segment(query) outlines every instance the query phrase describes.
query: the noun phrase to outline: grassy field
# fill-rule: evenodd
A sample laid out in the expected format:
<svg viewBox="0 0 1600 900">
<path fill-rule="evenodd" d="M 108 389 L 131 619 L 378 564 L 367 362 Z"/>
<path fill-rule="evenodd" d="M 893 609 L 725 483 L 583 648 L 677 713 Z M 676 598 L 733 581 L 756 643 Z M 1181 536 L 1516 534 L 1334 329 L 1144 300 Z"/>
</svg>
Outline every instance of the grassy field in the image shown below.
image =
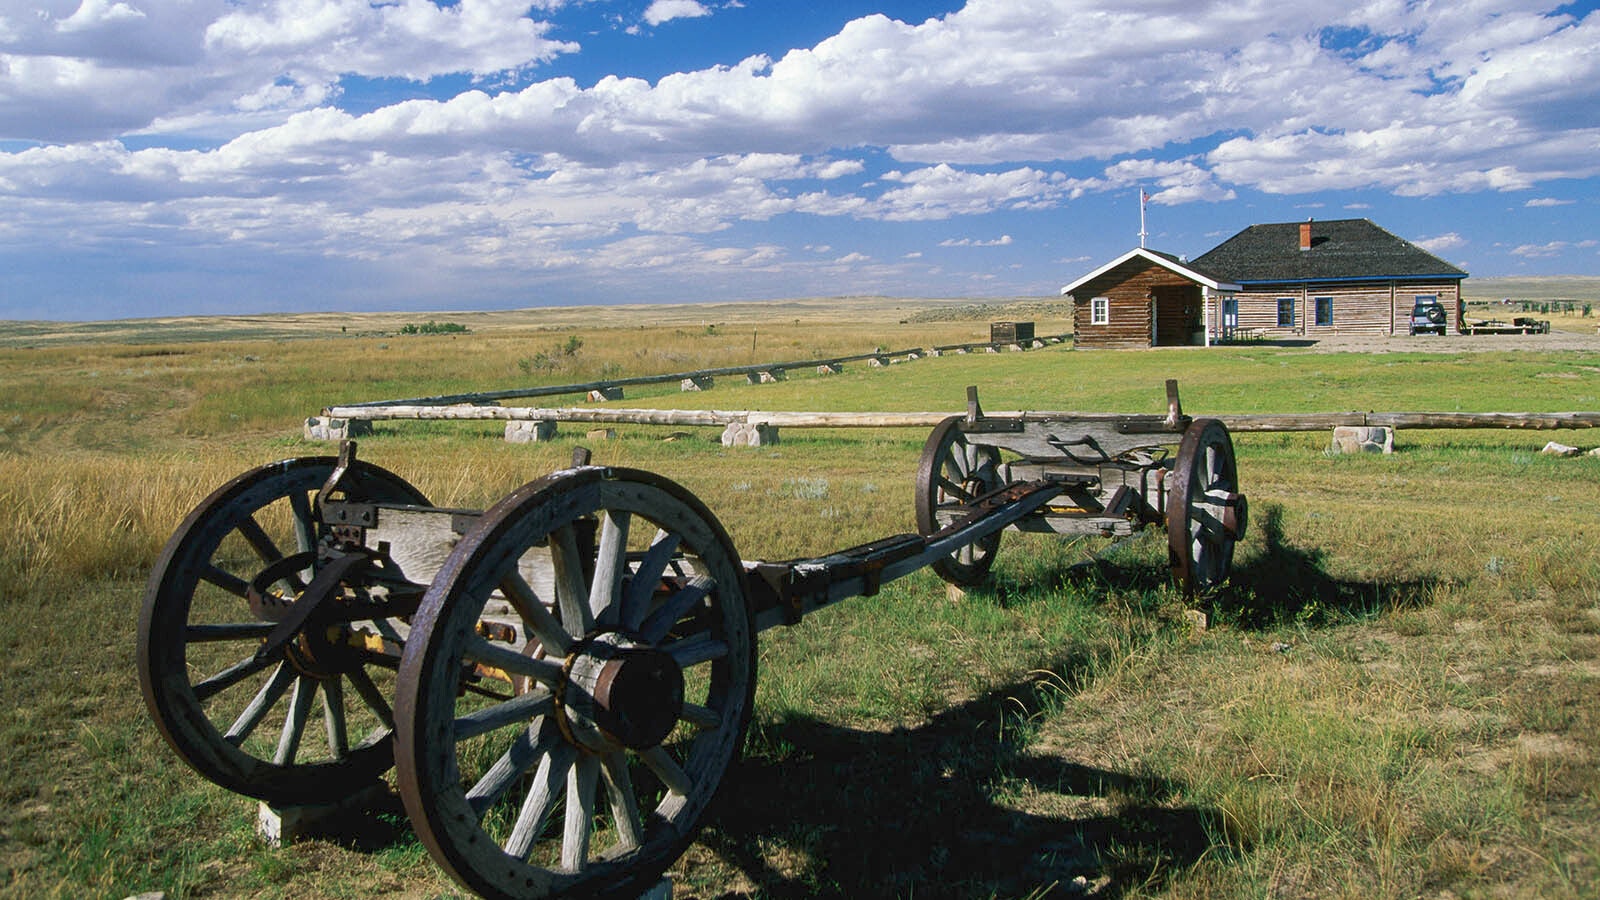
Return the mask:
<svg viewBox="0 0 1600 900">
<path fill-rule="evenodd" d="M 1240 475 L 1253 517 L 1231 587 L 1191 608 L 1168 584 L 1159 534 L 1117 546 L 1006 537 L 992 584 L 953 601 L 929 572 L 762 636 L 755 722 L 701 837 L 673 869 L 677 897 L 1595 897 L 1600 883 L 1600 459 L 1540 456 L 1546 439 L 1593 448 L 1600 434 L 1456 431 L 1400 433 L 1394 456 L 1331 457 L 1324 434 L 1238 436 Z M 139 700 L 132 647 L 144 580 L 165 539 L 192 505 L 233 474 L 274 459 L 331 452 L 299 437 L 301 419 L 332 403 L 563 382 L 983 339 L 991 319 L 1036 319 L 1041 333 L 1071 329 L 1037 301 L 927 303 L 860 298 L 581 315 L 566 310 L 492 314 L 0 326 L 0 615 L 0 896 L 114 898 L 161 889 L 171 897 L 453 897 L 400 815 L 378 810 L 347 835 L 273 850 L 254 839 L 255 806 L 196 777 L 162 743 Z M 966 384 L 979 384 L 986 408 L 1161 412 L 1163 379 L 1178 378 L 1190 414 L 1367 410 L 1593 411 L 1600 396 L 1600 347 L 1411 353 L 1402 340 L 1375 354 L 1268 345 L 1133 352 L 1048 351 L 938 358 L 755 387 L 721 382 L 710 395 L 644 389 L 621 404 L 766 409 L 960 409 Z M 904 430 L 787 432 L 775 448 L 722 449 L 712 428 L 667 442 L 665 430 L 619 428 L 616 440 L 590 443 L 599 461 L 654 470 L 688 485 L 722 520 L 747 559 L 812 555 L 912 529 L 913 478 L 925 433 Z M 440 506 L 479 507 L 567 461 L 583 434 L 573 427 L 551 444 L 508 446 L 492 423 L 388 423 L 362 442 L 361 456 L 403 474 Z M 464 335 L 398 335 L 400 327 L 432 318 L 465 324 Z"/>
</svg>

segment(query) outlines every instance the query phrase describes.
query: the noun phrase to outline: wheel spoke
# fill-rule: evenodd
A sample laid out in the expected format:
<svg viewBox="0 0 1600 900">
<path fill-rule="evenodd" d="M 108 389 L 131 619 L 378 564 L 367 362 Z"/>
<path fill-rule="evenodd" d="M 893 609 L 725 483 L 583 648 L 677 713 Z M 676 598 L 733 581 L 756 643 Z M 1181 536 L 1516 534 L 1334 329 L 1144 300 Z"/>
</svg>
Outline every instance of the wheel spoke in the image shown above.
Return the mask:
<svg viewBox="0 0 1600 900">
<path fill-rule="evenodd" d="M 639 755 L 640 760 L 652 771 L 671 792 L 680 796 L 688 796 L 693 789 L 693 782 L 691 778 L 663 747 L 658 746 L 642 751 Z"/>
<path fill-rule="evenodd" d="M 481 817 L 508 789 L 543 757 L 547 761 L 546 751 L 561 739 L 545 720 L 539 720 L 522 729 L 513 737 L 510 745 L 464 796 L 476 815 Z M 537 742 L 534 735 L 542 736 Z"/>
<path fill-rule="evenodd" d="M 628 768 L 627 754 L 618 752 L 604 756 L 601 760 L 603 777 L 613 822 L 618 837 L 616 849 L 621 852 L 629 852 L 640 847 L 643 842 L 642 821 Z"/>
<path fill-rule="evenodd" d="M 594 812 L 600 765 L 595 757 L 585 754 L 578 757 L 568 774 L 568 785 L 561 858 L 561 867 L 569 872 L 581 872 L 587 862 L 594 823 Z"/>
<path fill-rule="evenodd" d="M 363 702 L 385 727 L 392 730 L 395 725 L 392 710 L 387 700 L 364 668 L 354 668 L 346 675 Z"/>
<path fill-rule="evenodd" d="M 284 661 L 263 686 L 230 727 L 224 736 L 226 741 L 236 747 L 242 744 L 264 718 L 271 708 L 283 695 L 295 678 L 295 671 Z"/>
<path fill-rule="evenodd" d="M 246 640 L 258 640 L 267 636 L 275 626 L 273 622 L 237 622 L 235 623 L 201 624 L 190 624 L 185 627 L 184 636 L 187 643 L 201 643 Z"/>
<path fill-rule="evenodd" d="M 510 675 L 526 675 L 551 688 L 555 688 L 563 678 L 562 666 L 558 663 L 525 655 L 509 647 L 492 643 L 480 636 L 474 635 L 467 642 L 466 655 L 470 658 L 503 671 Z"/>
<path fill-rule="evenodd" d="M 341 758 L 347 755 L 349 751 L 348 733 L 343 689 L 339 679 L 335 678 L 322 683 L 322 691 L 325 725 L 327 733 L 329 750 L 333 758 Z"/>
<path fill-rule="evenodd" d="M 239 598 L 243 599 L 247 597 L 249 589 L 248 583 L 243 579 L 212 564 L 208 563 L 201 567 L 200 574 L 201 579 L 218 587 Z"/>
<path fill-rule="evenodd" d="M 631 514 L 607 509 L 601 517 L 600 533 L 593 580 L 590 585 L 589 608 L 597 624 L 615 624 L 619 618 L 616 606 L 626 570 L 628 537 L 631 523 Z"/>
<path fill-rule="evenodd" d="M 480 709 L 455 719 L 453 733 L 457 742 L 484 734 L 509 724 L 526 721 L 554 712 L 554 697 L 548 690 L 541 687 L 507 701 Z"/>
<path fill-rule="evenodd" d="M 285 557 L 271 537 L 252 515 L 238 523 L 238 531 L 252 547 L 264 563 L 271 564 L 279 561 Z M 293 574 L 285 577 L 278 582 L 286 586 L 286 593 L 293 595 L 298 594 L 306 589 L 307 583 L 303 574 Z"/>
<path fill-rule="evenodd" d="M 297 552 L 305 552 L 315 548 L 315 519 L 308 492 L 301 490 L 291 491 L 288 497 L 292 512 L 296 542 Z"/>
<path fill-rule="evenodd" d="M 294 762 L 317 691 L 317 680 L 302 675 L 295 683 L 289 710 L 273 762 L 281 766 L 288 765 Z"/>
<path fill-rule="evenodd" d="M 969 502 L 975 498 L 959 483 L 946 477 L 941 477 L 938 482 L 944 498 L 953 498 L 962 505 Z"/>
<path fill-rule="evenodd" d="M 587 634 L 595 625 L 588 604 L 589 588 L 585 585 L 583 564 L 575 530 L 570 524 L 554 530 L 549 541 L 560 617 L 568 634 L 575 638 Z"/>
<path fill-rule="evenodd" d="M 252 655 L 203 681 L 193 685 L 192 690 L 197 700 L 203 702 L 247 677 L 265 669 L 278 661 L 276 657 L 259 658 Z"/>
<path fill-rule="evenodd" d="M 504 848 L 508 854 L 519 859 L 526 859 L 543 831 L 551 810 L 565 789 L 568 771 L 572 766 L 578 751 L 571 745 L 557 738 L 542 755 L 528 793 L 521 806 L 517 820 Z"/>
<path fill-rule="evenodd" d="M 680 667 L 686 669 L 701 663 L 726 657 L 730 650 L 726 642 L 714 639 L 706 633 L 665 645 L 661 649 L 672 657 Z"/>
<path fill-rule="evenodd" d="M 715 589 L 715 582 L 704 576 L 698 576 L 675 594 L 643 623 L 639 632 L 646 643 L 658 644 L 666 637 L 673 625 L 699 605 Z"/>
<path fill-rule="evenodd" d="M 710 731 L 721 727 L 723 720 L 722 715 L 717 711 L 705 706 L 691 703 L 684 703 L 681 715 L 682 720 L 700 729 Z"/>
<path fill-rule="evenodd" d="M 556 617 L 549 612 L 520 573 L 513 570 L 502 580 L 500 588 L 521 617 L 535 639 L 544 647 L 550 656 L 565 657 L 570 649 L 571 641 Z"/>
<path fill-rule="evenodd" d="M 623 614 L 621 623 L 624 629 L 638 630 L 650 610 L 652 599 L 668 565 L 681 543 L 681 535 L 658 530 L 644 557 L 638 562 L 623 598 Z"/>
<path fill-rule="evenodd" d="M 262 561 L 270 564 L 283 559 L 285 555 L 280 551 L 271 537 L 253 516 L 248 516 L 238 523 L 237 530 L 255 551 L 257 555 Z"/>
</svg>

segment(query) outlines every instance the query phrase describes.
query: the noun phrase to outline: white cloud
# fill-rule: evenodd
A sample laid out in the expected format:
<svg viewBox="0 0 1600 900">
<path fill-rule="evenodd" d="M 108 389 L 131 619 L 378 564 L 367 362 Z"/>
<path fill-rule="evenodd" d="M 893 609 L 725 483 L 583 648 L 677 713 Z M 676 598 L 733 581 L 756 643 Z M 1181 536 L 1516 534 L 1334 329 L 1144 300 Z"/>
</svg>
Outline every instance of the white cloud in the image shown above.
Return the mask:
<svg viewBox="0 0 1600 900">
<path fill-rule="evenodd" d="M 710 9 L 696 0 L 653 0 L 643 15 L 644 21 L 653 27 L 675 19 L 704 17 L 712 14 Z"/>
<path fill-rule="evenodd" d="M 400 78 L 423 82 L 444 74 L 463 73 L 478 77 L 525 70 L 577 46 L 548 38 L 549 23 L 527 17 L 530 7 L 544 9 L 561 4 L 520 0 L 466 0 L 444 7 L 427 0 L 171 0 L 87 0 L 68 16 L 64 4 L 29 15 L 0 15 L 0 123 L 0 138 L 42 141 L 93 140 L 143 131 L 160 122 L 161 129 L 214 136 L 278 124 L 290 113 L 322 104 L 337 94 L 341 77 Z"/>
<path fill-rule="evenodd" d="M 1007 246 L 1013 243 L 1012 235 L 1006 234 L 999 238 L 990 240 L 984 240 L 967 238 L 957 239 L 948 239 L 940 242 L 939 247 L 992 247 Z"/>
<path fill-rule="evenodd" d="M 1467 239 L 1455 232 L 1412 241 L 1418 246 L 1430 252 L 1437 254 L 1463 246 L 1468 243 Z"/>
<path fill-rule="evenodd" d="M 1132 7 L 1107 0 L 972 0 L 961 10 L 916 24 L 863 16 L 816 45 L 648 80 L 617 75 L 584 86 L 567 77 L 528 82 L 539 64 L 579 48 L 557 38 L 548 17 L 564 0 L 385 0 L 34 0 L 44 12 L 0 10 L 0 136 L 37 145 L 0 154 L 0 230 L 48 240 L 245 246 L 366 259 L 426 256 L 486 267 L 683 266 L 754 267 L 779 264 L 771 248 L 706 245 L 745 224 L 798 214 L 903 223 L 1059 208 L 1089 194 L 1147 190 L 1158 207 L 1233 200 L 1244 190 L 1294 196 L 1333 190 L 1376 190 L 1407 196 L 1532 189 L 1552 181 L 1600 176 L 1600 14 L 1547 14 L 1519 0 L 1432 5 L 1373 0 L 1349 8 L 1280 0 L 1161 2 Z M 465 75 L 472 88 L 355 111 L 340 109 L 344 91 L 368 78 L 440 85 L 445 75 Z M 642 16 L 651 25 L 713 13 L 713 3 L 656 0 Z M 1533 208 L 1574 202 L 1538 197 Z"/>
<path fill-rule="evenodd" d="M 1535 208 L 1554 207 L 1570 205 L 1576 202 L 1570 199 L 1546 198 L 1534 198 L 1525 202 L 1524 206 L 1528 208 Z"/>
<path fill-rule="evenodd" d="M 1541 244 L 1525 244 L 1517 246 L 1510 251 L 1513 255 L 1528 258 L 1548 258 L 1559 257 L 1569 250 L 1576 249 L 1592 249 L 1600 245 L 1600 241 L 1592 240 L 1586 240 L 1575 242 L 1557 240 Z"/>
</svg>

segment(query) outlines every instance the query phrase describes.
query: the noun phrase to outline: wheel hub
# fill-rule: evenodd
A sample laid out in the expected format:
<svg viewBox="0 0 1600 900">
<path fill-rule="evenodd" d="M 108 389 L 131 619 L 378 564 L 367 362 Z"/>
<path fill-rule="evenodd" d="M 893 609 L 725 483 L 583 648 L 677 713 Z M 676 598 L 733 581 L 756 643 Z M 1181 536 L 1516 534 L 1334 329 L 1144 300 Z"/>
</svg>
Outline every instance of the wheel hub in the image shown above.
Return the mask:
<svg viewBox="0 0 1600 900">
<path fill-rule="evenodd" d="M 593 752 L 608 753 L 623 748 L 642 750 L 659 745 L 670 733 L 683 712 L 684 682 L 681 667 L 670 655 L 617 632 L 603 632 L 578 643 L 566 661 L 568 677 L 557 697 L 563 727 L 575 744 Z"/>
</svg>

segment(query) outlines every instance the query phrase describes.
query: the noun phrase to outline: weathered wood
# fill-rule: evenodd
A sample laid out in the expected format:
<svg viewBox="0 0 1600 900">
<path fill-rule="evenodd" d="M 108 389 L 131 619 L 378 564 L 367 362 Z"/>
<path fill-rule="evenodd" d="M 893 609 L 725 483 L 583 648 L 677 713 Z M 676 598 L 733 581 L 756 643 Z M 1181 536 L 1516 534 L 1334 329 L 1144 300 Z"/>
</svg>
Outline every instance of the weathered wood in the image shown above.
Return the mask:
<svg viewBox="0 0 1600 900">
<path fill-rule="evenodd" d="M 620 390 L 627 387 L 676 382 L 693 379 L 743 375 L 758 378 L 763 373 L 825 365 L 835 365 L 877 358 L 900 357 L 914 358 L 923 354 L 921 347 L 894 351 L 880 351 L 832 358 L 702 369 L 678 373 L 620 378 L 576 384 L 539 386 L 527 388 L 391 400 L 371 401 L 340 405 L 340 409 L 363 409 L 396 406 L 441 406 L 463 404 L 495 403 L 503 400 L 572 394 L 588 394 L 594 391 Z M 370 416 L 358 415 L 353 418 L 373 418 Z"/>
<path fill-rule="evenodd" d="M 336 407 L 362 419 L 375 420 L 433 419 L 444 420 L 532 420 L 536 421 L 689 426 L 701 425 L 722 426 L 735 421 L 746 421 L 751 414 L 743 411 L 727 412 L 708 410 L 584 408 L 578 407 L 556 408 L 456 405 L 437 406 L 427 405 L 399 405 L 366 408 Z"/>
<path fill-rule="evenodd" d="M 616 424 L 724 427 L 735 422 L 754 422 L 792 428 L 931 427 L 957 412 L 831 412 L 724 410 L 550 408 L 455 405 L 451 406 L 404 405 L 373 407 L 333 407 L 329 412 L 333 416 L 371 420 L 413 419 L 506 420 L 534 420 Z M 1386 426 L 1398 429 L 1516 429 L 1535 430 L 1600 428 L 1600 412 L 1575 411 L 1539 413 L 1507 412 L 1463 413 L 1433 412 L 1359 412 L 1287 414 L 1239 414 L 1214 416 L 1234 432 L 1302 432 L 1330 430 L 1337 426 Z M 1004 411 L 988 413 L 991 419 L 1014 418 L 1026 422 L 1114 423 L 1131 418 L 1126 415 L 1064 411 Z"/>
</svg>

